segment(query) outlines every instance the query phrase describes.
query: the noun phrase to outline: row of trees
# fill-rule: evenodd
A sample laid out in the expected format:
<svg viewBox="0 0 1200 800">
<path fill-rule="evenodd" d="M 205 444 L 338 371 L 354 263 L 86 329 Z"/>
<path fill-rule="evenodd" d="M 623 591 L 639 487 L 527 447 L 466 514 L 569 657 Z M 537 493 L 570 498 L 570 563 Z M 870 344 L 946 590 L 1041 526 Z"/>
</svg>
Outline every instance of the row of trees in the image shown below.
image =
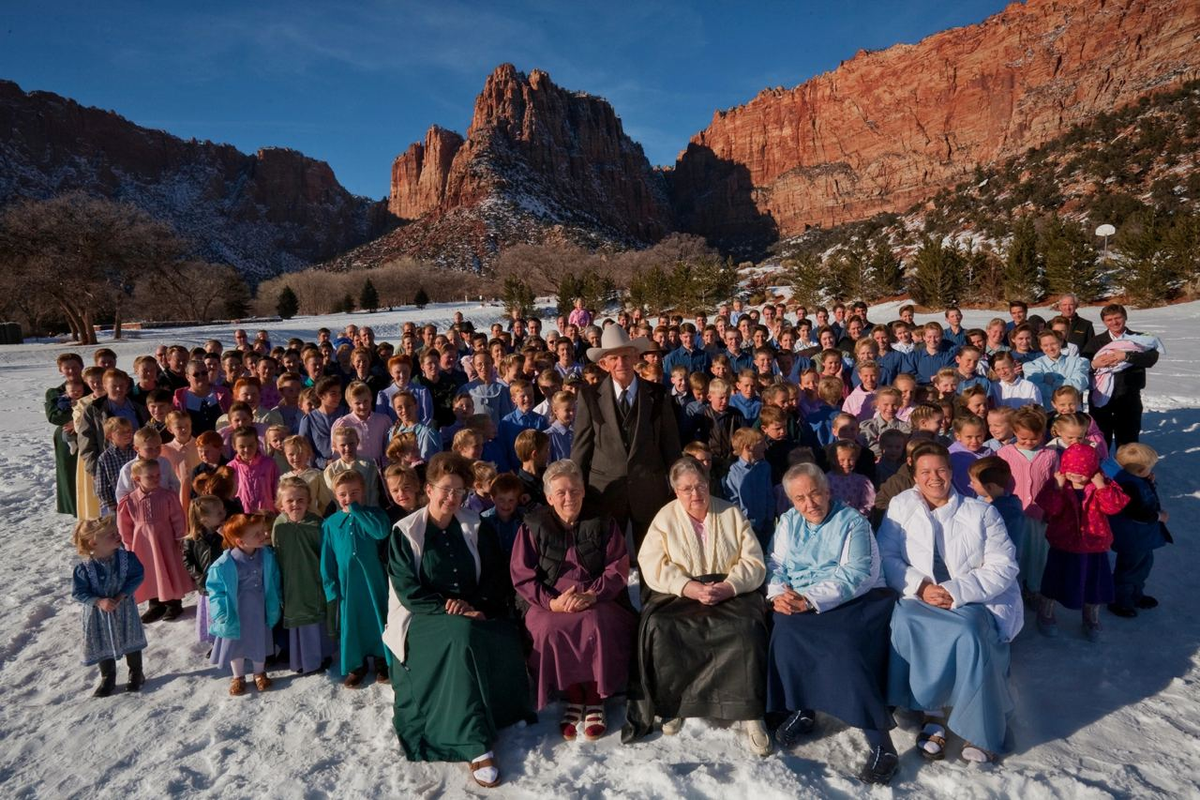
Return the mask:
<svg viewBox="0 0 1200 800">
<path fill-rule="evenodd" d="M 6 316 L 16 316 L 30 332 L 68 329 L 76 340 L 86 344 L 95 343 L 95 325 L 111 322 L 119 339 L 123 319 L 203 321 L 221 316 L 232 317 L 244 315 L 251 295 L 245 282 L 233 267 L 194 259 L 189 244 L 169 226 L 131 205 L 71 192 L 48 200 L 27 200 L 8 205 L 0 216 L 0 303 Z"/>
</svg>

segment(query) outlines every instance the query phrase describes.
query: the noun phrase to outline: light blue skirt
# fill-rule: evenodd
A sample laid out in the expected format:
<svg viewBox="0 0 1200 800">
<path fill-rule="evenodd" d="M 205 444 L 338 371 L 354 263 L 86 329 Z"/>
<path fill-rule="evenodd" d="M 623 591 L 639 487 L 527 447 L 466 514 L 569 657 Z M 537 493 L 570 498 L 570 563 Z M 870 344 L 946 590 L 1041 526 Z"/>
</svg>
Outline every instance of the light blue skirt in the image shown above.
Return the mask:
<svg viewBox="0 0 1200 800">
<path fill-rule="evenodd" d="M 1008 682 L 1011 646 L 1001 640 L 994 618 L 984 606 L 974 604 L 951 610 L 941 609 L 908 597 L 898 602 L 891 621 L 891 653 L 889 667 L 888 703 L 896 707 L 926 711 L 940 716 L 949 707 L 948 728 L 965 740 L 992 753 L 1011 751 L 1008 723 L 1014 708 Z"/>
<path fill-rule="evenodd" d="M 1019 584 L 1024 586 L 1030 592 L 1039 593 L 1049 548 L 1049 544 L 1046 535 L 1046 523 L 1042 521 L 1031 519 L 1027 519 L 1026 538 L 1018 558 L 1019 574 L 1018 578 Z"/>
</svg>

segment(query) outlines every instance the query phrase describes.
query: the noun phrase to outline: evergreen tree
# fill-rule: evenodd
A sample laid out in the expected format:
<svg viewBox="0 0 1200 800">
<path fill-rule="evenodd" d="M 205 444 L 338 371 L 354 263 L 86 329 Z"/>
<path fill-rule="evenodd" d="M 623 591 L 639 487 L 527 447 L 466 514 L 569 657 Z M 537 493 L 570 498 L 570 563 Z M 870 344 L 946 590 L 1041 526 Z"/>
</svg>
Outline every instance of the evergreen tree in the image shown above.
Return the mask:
<svg viewBox="0 0 1200 800">
<path fill-rule="evenodd" d="M 430 297 L 423 286 L 419 286 L 414 296 L 413 305 L 420 309 L 424 309 L 430 301 Z"/>
<path fill-rule="evenodd" d="M 523 317 L 532 316 L 535 312 L 535 297 L 533 291 L 525 281 L 515 276 L 505 277 L 503 288 L 503 298 L 506 309 L 509 313 L 516 311 Z"/>
<path fill-rule="evenodd" d="M 355 303 L 351 294 L 347 292 L 342 301 L 340 310 L 345 313 L 353 312 L 355 308 Z"/>
<path fill-rule="evenodd" d="M 581 295 L 581 281 L 572 274 L 563 274 L 559 282 L 556 307 L 559 315 L 569 315 L 574 305 L 574 300 Z"/>
<path fill-rule="evenodd" d="M 826 298 L 825 289 L 824 271 L 818 257 L 810 253 L 806 253 L 784 261 L 783 265 L 787 271 L 788 279 L 793 289 L 793 297 L 807 306 L 820 305 L 824 303 Z"/>
<path fill-rule="evenodd" d="M 1134 215 L 1128 220 L 1118 236 L 1117 245 L 1120 251 L 1119 277 L 1126 293 L 1134 303 L 1140 306 L 1154 305 L 1177 297 L 1187 281 L 1195 277 L 1197 233 L 1194 219 L 1182 215 L 1171 218 L 1151 210 Z"/>
<path fill-rule="evenodd" d="M 1003 279 L 1004 290 L 1009 300 L 1020 299 L 1029 302 L 1041 299 L 1043 274 L 1041 259 L 1037 249 L 1038 241 L 1036 227 L 1031 219 L 1024 218 L 1017 223 L 1007 250 Z"/>
<path fill-rule="evenodd" d="M 372 281 L 368 278 L 363 285 L 360 295 L 359 302 L 359 308 L 373 312 L 379 307 L 379 298 L 377 290 Z"/>
<path fill-rule="evenodd" d="M 1094 300 L 1101 295 L 1104 287 L 1104 271 L 1098 260 L 1091 238 L 1080 224 L 1052 215 L 1046 220 L 1041 233 L 1039 248 L 1044 261 L 1046 289 L 1049 293 L 1057 295 L 1075 292 L 1083 302 Z"/>
<path fill-rule="evenodd" d="M 885 235 L 874 242 L 869 255 L 868 268 L 874 296 L 870 299 L 877 299 L 881 297 L 891 297 L 902 293 L 904 289 L 904 272 L 902 260 L 896 257 Z"/>
<path fill-rule="evenodd" d="M 276 306 L 277 314 L 283 319 L 292 319 L 298 312 L 298 299 L 295 293 L 290 286 L 285 285 L 279 294 Z"/>
<path fill-rule="evenodd" d="M 925 306 L 937 309 L 943 309 L 960 302 L 964 284 L 964 258 L 957 248 L 947 247 L 932 237 L 926 237 L 914 258 L 915 267 L 911 289 L 913 300 Z"/>
</svg>

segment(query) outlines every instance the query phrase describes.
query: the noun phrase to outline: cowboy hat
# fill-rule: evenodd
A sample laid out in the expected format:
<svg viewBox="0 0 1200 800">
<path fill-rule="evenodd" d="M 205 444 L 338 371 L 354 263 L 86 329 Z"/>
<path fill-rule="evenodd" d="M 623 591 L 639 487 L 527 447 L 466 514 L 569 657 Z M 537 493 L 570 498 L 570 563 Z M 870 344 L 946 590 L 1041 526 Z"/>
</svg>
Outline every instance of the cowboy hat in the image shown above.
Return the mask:
<svg viewBox="0 0 1200 800">
<path fill-rule="evenodd" d="M 626 330 L 619 325 L 613 324 L 606 327 L 601 336 L 601 347 L 588 347 L 587 354 L 588 360 L 594 363 L 614 351 L 631 348 L 640 353 L 644 353 L 653 346 L 644 336 L 631 340 Z"/>
</svg>

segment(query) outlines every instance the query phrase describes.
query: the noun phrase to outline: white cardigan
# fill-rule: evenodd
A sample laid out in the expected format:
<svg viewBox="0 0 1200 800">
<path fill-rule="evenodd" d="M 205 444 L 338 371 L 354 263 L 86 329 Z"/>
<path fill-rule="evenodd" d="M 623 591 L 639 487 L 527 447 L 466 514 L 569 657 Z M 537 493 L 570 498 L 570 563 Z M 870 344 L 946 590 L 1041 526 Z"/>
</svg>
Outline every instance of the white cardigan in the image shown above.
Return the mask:
<svg viewBox="0 0 1200 800">
<path fill-rule="evenodd" d="M 401 664 L 407 662 L 406 645 L 406 635 L 411 622 L 412 613 L 402 604 L 396 594 L 389 576 L 388 583 L 388 614 L 382 640 Z M 398 533 L 408 539 L 414 558 L 413 570 L 419 575 L 428 518 L 427 506 L 418 510 L 398 521 L 393 527 L 393 535 Z M 461 509 L 454 515 L 460 524 L 465 541 L 474 559 L 477 580 L 481 571 L 481 562 L 478 549 L 480 517 L 470 510 Z"/>
<path fill-rule="evenodd" d="M 738 595 L 758 589 L 764 582 L 766 570 L 762 549 L 749 523 L 738 507 L 714 497 L 710 499 L 710 506 L 706 521 L 706 547 L 702 550 L 687 514 L 679 500 L 672 500 L 659 511 L 651 523 L 638 554 L 638 562 L 644 583 L 653 591 L 682 596 L 684 586 L 695 577 L 718 573 L 727 575 L 726 580 Z"/>
<path fill-rule="evenodd" d="M 944 531 L 945 552 L 942 558 L 952 579 L 940 584 L 953 598 L 955 608 L 974 603 L 983 604 L 996 619 L 1002 640 L 1010 642 L 1023 626 L 1023 606 L 1017 581 L 1018 569 L 1014 547 L 999 513 L 988 503 L 953 492 L 950 497 L 949 522 Z M 933 521 L 927 503 L 915 487 L 892 498 L 878 535 L 884 572 L 888 584 L 906 597 L 915 597 L 923 580 L 933 581 L 934 542 Z"/>
</svg>

